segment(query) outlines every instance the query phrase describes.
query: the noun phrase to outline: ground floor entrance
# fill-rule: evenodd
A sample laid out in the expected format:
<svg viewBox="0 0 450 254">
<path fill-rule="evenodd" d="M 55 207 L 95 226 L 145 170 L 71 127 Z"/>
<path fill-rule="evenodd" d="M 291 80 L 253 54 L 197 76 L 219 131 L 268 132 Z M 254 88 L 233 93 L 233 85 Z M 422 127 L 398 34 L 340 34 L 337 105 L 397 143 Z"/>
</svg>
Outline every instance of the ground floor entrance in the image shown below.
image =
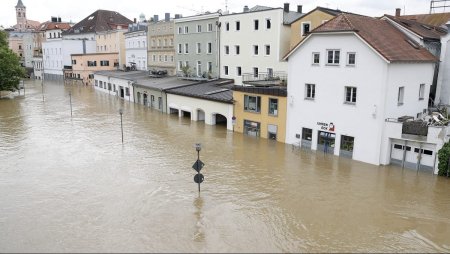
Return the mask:
<svg viewBox="0 0 450 254">
<path fill-rule="evenodd" d="M 436 145 L 422 142 L 403 140 L 395 139 L 391 139 L 391 146 L 390 163 L 396 165 L 407 168 L 418 170 L 433 170 L 434 168 L 436 157 Z"/>
</svg>

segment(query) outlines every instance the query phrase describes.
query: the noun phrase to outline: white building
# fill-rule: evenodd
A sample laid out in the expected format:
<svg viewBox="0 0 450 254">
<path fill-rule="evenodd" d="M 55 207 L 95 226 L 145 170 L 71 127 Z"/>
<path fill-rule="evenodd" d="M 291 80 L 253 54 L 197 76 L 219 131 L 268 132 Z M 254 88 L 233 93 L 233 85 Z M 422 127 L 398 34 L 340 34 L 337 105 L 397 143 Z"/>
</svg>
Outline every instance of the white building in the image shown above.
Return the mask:
<svg viewBox="0 0 450 254">
<path fill-rule="evenodd" d="M 434 65 L 436 58 L 424 48 L 415 43 L 394 27 L 389 22 L 359 15 L 341 14 L 315 30 L 286 56 L 289 65 L 286 143 L 299 144 L 304 147 L 340 156 L 344 156 L 375 165 L 397 163 L 408 167 L 433 168 L 437 169 L 436 154 L 444 142 L 446 127 L 429 127 L 421 137 L 401 128 L 405 126 L 400 120 L 407 116 L 420 119 L 427 110 L 428 93 L 433 79 Z M 398 157 L 397 150 L 402 150 L 401 154 L 410 153 L 412 155 Z"/>
<path fill-rule="evenodd" d="M 128 32 L 124 33 L 125 37 L 126 59 L 126 66 L 130 67 L 135 66 L 137 70 L 147 70 L 147 63 L 148 65 L 147 54 L 148 56 L 147 49 L 148 45 L 147 40 L 147 28 L 148 28 L 146 23 L 133 23 L 128 26 Z"/>
<path fill-rule="evenodd" d="M 246 81 L 255 81 L 267 79 L 274 77 L 286 78 L 287 70 L 287 63 L 281 60 L 289 50 L 291 28 L 290 30 L 290 24 L 304 14 L 289 11 L 289 4 L 285 4 L 284 8 L 273 8 L 261 6 L 256 6 L 250 9 L 245 5 L 243 13 L 236 13 L 220 16 L 219 21 L 221 25 L 220 40 L 220 77 L 225 78 L 230 78 L 235 80 L 236 85 L 242 85 Z"/>
<path fill-rule="evenodd" d="M 95 90 L 98 91 L 109 94 L 110 95 L 114 95 L 126 101 L 133 102 L 135 101 L 134 96 L 134 88 L 135 78 L 138 78 L 138 76 L 132 78 L 128 72 L 117 71 L 113 77 L 110 71 L 104 71 L 102 72 L 97 72 L 94 76 L 95 81 L 94 86 Z"/>
</svg>

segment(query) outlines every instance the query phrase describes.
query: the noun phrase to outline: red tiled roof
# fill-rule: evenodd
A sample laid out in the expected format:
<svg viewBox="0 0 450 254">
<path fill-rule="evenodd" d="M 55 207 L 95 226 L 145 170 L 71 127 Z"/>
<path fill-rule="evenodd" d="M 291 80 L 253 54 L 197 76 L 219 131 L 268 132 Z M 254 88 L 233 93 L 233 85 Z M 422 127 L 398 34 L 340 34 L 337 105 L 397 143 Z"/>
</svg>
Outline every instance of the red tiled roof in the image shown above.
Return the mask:
<svg viewBox="0 0 450 254">
<path fill-rule="evenodd" d="M 427 50 L 411 41 L 400 31 L 394 27 L 387 21 L 365 16 L 343 13 L 318 27 L 311 32 L 312 34 L 317 33 L 352 31 L 359 35 L 362 39 L 386 59 L 392 62 L 414 61 L 425 62 L 434 62 L 438 60 Z"/>
<path fill-rule="evenodd" d="M 71 27 L 69 23 L 53 22 L 51 22 L 47 21 L 47 22 L 42 23 L 39 29 L 41 31 L 52 30 L 56 29 L 60 29 L 63 31 L 70 29 Z"/>
<path fill-rule="evenodd" d="M 406 19 L 420 22 L 426 24 L 436 26 L 442 26 L 446 24 L 450 19 L 450 13 L 448 12 L 446 13 L 425 14 L 408 15 L 404 15 L 399 17 Z"/>
<path fill-rule="evenodd" d="M 440 40 L 441 36 L 445 35 L 448 33 L 445 29 L 438 27 L 422 23 L 415 21 L 389 15 L 384 16 L 394 21 L 398 24 L 411 31 L 426 39 L 429 39 Z"/>
</svg>

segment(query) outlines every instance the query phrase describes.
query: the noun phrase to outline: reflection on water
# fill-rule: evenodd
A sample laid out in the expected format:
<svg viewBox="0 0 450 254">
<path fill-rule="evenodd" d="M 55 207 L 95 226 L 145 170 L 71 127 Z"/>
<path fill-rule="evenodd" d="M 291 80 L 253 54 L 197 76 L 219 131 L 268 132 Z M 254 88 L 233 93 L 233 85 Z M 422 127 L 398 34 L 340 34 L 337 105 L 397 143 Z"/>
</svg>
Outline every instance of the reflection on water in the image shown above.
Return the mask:
<svg viewBox="0 0 450 254">
<path fill-rule="evenodd" d="M 45 85 L 45 100 L 43 104 L 40 84 L 28 82 L 26 97 L 0 101 L 0 252 L 276 252 L 450 252 L 450 184 L 448 179 L 434 176 L 427 173 L 387 166 L 378 167 L 342 158 L 297 149 L 265 139 L 256 139 L 227 131 L 225 126 L 210 126 L 172 115 L 167 115 L 105 94 L 97 93 L 90 87 L 70 86 L 49 83 Z M 197 156 L 193 143 L 202 142 L 201 160 L 206 164 L 202 172 L 205 176 L 200 197 L 192 176 L 196 173 L 191 167 Z M 121 144 L 121 136 L 119 108 L 123 108 L 124 145 Z M 72 92 L 73 119 L 70 116 L 69 91 Z"/>
</svg>

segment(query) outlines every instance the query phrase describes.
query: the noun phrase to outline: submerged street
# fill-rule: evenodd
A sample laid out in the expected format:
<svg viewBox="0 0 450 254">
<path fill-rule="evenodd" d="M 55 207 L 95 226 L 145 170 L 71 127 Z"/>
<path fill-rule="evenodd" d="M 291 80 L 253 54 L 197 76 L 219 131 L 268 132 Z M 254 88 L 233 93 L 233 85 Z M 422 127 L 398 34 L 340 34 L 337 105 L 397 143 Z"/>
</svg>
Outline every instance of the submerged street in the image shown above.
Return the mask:
<svg viewBox="0 0 450 254">
<path fill-rule="evenodd" d="M 98 92 L 91 87 L 45 83 L 43 103 L 40 82 L 27 81 L 25 96 L 0 100 L 0 252 L 359 252 L 450 252 L 450 183 L 448 178 L 434 176 L 429 171 L 423 172 L 392 166 L 375 166 L 318 152 L 295 149 L 288 145 L 264 139 L 257 139 L 228 131 L 225 126 L 211 126 L 174 115 L 169 115 Z M 196 171 L 191 168 L 197 158 L 194 143 L 202 143 L 200 159 L 206 164 L 201 173 L 205 176 L 200 195 L 193 179 Z M 120 108 L 124 109 L 123 117 L 124 145 L 121 141 Z M 69 91 L 72 95 L 73 118 L 71 118 Z"/>
</svg>

